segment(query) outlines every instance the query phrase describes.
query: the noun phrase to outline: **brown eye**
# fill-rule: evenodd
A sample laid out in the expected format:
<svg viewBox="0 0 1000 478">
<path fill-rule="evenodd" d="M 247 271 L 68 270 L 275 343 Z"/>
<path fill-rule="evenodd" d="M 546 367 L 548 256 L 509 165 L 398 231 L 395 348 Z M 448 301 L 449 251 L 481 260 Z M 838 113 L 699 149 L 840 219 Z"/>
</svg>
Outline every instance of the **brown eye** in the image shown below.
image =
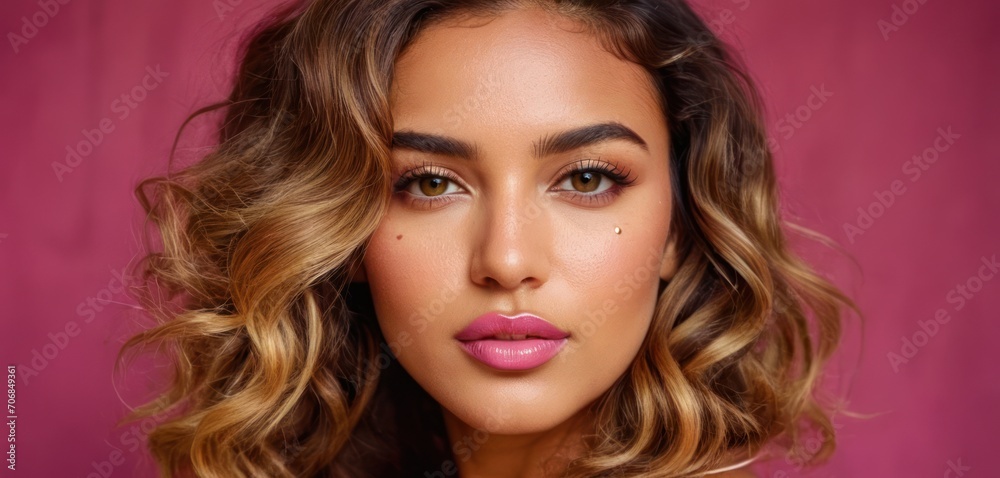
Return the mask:
<svg viewBox="0 0 1000 478">
<path fill-rule="evenodd" d="M 461 180 L 443 168 L 439 168 L 428 164 L 424 164 L 417 168 L 406 171 L 396 180 L 393 186 L 393 193 L 404 193 L 404 197 L 410 205 L 418 203 L 422 205 L 439 204 L 438 201 L 452 200 L 456 194 L 460 194 L 464 189 L 461 185 Z"/>
<path fill-rule="evenodd" d="M 430 176 L 419 179 L 419 187 L 422 193 L 427 196 L 437 196 L 443 194 L 447 189 L 448 179 L 440 177 Z"/>
<path fill-rule="evenodd" d="M 606 205 L 612 201 L 634 182 L 636 178 L 631 178 L 629 169 L 620 167 L 615 163 L 590 159 L 586 159 L 577 162 L 572 169 L 562 174 L 553 190 L 564 194 L 567 193 L 570 198 L 581 201 L 588 206 Z"/>
<path fill-rule="evenodd" d="M 574 173 L 570 176 L 571 184 L 575 190 L 581 192 L 593 192 L 598 188 L 601 182 L 601 174 L 599 173 L 588 171 Z"/>
</svg>

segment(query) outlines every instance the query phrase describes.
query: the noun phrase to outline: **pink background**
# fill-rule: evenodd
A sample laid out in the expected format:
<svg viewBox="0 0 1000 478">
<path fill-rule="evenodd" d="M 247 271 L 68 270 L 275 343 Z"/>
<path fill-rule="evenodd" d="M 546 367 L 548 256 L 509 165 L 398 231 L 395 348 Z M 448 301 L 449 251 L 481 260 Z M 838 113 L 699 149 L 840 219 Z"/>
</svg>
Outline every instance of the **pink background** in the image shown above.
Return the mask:
<svg viewBox="0 0 1000 478">
<path fill-rule="evenodd" d="M 739 41 L 769 104 L 771 134 L 778 146 L 777 159 L 788 211 L 802 223 L 832 237 L 858 262 L 812 246 L 806 251 L 860 302 L 868 320 L 861 336 L 856 319 L 848 325 L 845 349 L 832 378 L 849 388 L 850 409 L 860 413 L 882 413 L 867 420 L 838 417 L 840 449 L 830 465 L 808 476 L 963 476 L 947 470 L 961 467 L 965 476 L 994 476 L 1000 378 L 996 371 L 1000 280 L 976 280 L 983 259 L 1000 253 L 998 147 L 990 139 L 999 129 L 1000 8 L 988 1 L 852 0 L 839 2 L 713 0 L 702 4 L 707 19 L 728 39 Z M 236 33 L 259 13 L 265 2 L 230 0 L 237 5 L 220 17 L 211 1 L 71 2 L 50 17 L 35 0 L 0 2 L 0 30 L 8 41 L 0 46 L 3 153 L 0 160 L 0 362 L 33 367 L 38 375 L 18 378 L 17 387 L 17 474 L 0 469 L 0 476 L 145 476 L 141 429 L 116 429 L 112 426 L 125 407 L 143 395 L 141 376 L 129 381 L 131 388 L 113 387 L 112 365 L 118 346 L 131 328 L 131 310 L 114 277 L 138 254 L 139 214 L 131 190 L 138 179 L 163 170 L 165 157 L 181 119 L 199 106 L 225 94 L 228 58 Z M 67 149 L 87 140 L 85 132 L 105 126 L 109 133 L 89 133 L 95 146 L 71 170 L 60 175 L 53 171 L 53 162 L 66 163 Z M 24 15 L 44 23 L 15 53 L 7 33 L 22 33 Z M 879 21 L 891 22 L 894 5 L 918 8 L 885 37 Z M 908 362 L 893 368 L 887 354 L 905 351 L 903 338 L 922 344 Z M 764 471 L 768 477 L 803 476 L 793 463 L 778 463 Z M 859 208 L 872 210 L 872 223 L 850 238 L 844 224 L 859 224 Z M 912 156 L 926 153 L 938 159 L 917 177 Z M 962 308 L 955 299 L 956 287 L 972 287 Z M 944 308 L 950 320 L 935 329 L 928 324 Z M 959 136 L 949 143 L 937 140 L 940 128 Z M 123 106 L 120 97 L 134 91 L 134 109 Z M 828 91 L 826 101 L 810 100 L 813 91 Z M 163 72 L 142 86 L 148 68 Z M 935 332 L 925 343 L 921 323 Z M 881 194 L 888 207 L 872 206 Z"/>
</svg>

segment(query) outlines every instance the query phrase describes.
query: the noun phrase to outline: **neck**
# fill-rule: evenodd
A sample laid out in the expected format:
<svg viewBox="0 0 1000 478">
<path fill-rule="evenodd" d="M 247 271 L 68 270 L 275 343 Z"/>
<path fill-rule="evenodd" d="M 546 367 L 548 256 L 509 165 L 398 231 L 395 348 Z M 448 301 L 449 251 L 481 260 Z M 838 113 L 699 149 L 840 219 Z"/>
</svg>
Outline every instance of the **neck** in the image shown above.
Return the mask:
<svg viewBox="0 0 1000 478">
<path fill-rule="evenodd" d="M 547 478 L 557 476 L 566 468 L 569 462 L 583 454 L 585 450 L 584 437 L 594 422 L 586 407 L 553 429 L 523 434 L 498 434 L 471 427 L 446 410 L 442 410 L 449 441 L 453 451 L 458 474 L 462 478 Z M 452 476 L 454 470 L 442 470 L 446 476 Z M 427 476 L 439 476 L 432 473 Z"/>
</svg>

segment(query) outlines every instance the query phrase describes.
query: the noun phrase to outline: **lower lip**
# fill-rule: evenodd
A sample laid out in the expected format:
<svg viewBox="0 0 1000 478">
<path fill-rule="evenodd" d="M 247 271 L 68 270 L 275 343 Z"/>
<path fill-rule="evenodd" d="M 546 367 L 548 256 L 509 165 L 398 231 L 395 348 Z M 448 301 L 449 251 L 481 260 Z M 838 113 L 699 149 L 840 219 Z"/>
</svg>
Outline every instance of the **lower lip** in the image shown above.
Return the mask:
<svg viewBox="0 0 1000 478">
<path fill-rule="evenodd" d="M 554 340 L 548 339 L 504 340 L 492 339 L 484 339 L 464 342 L 460 342 L 462 347 L 474 358 L 491 367 L 502 370 L 525 370 L 537 367 L 551 360 L 561 349 L 566 344 L 567 338 Z"/>
</svg>

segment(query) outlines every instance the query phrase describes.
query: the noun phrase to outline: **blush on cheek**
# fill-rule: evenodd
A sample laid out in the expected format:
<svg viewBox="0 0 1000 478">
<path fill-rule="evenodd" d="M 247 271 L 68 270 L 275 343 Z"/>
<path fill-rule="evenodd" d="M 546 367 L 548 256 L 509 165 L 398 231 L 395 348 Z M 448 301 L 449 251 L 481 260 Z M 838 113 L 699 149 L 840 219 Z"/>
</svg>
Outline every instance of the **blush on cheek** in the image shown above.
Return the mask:
<svg viewBox="0 0 1000 478">
<path fill-rule="evenodd" d="M 599 298 L 599 303 L 591 306 L 598 308 L 607 315 L 621 317 L 617 320 L 636 321 L 645 324 L 650 320 L 656 303 L 659 283 L 660 260 L 663 254 L 657 247 L 649 245 L 644 249 L 630 249 L 617 258 L 617 267 L 611 269 L 609 274 L 600 280 L 599 291 L 594 291 L 592 297 Z M 629 324 L 623 324 L 619 327 L 628 328 Z"/>
<path fill-rule="evenodd" d="M 421 235 L 414 233 L 406 234 L 391 230 L 377 232 L 372 238 L 366 251 L 365 264 L 367 278 L 371 291 L 378 323 L 387 341 L 399 340 L 405 337 L 411 344 L 400 350 L 400 358 L 426 346 L 429 340 L 440 337 L 442 330 L 450 330 L 448 321 L 453 314 L 460 293 L 456 279 L 463 276 L 451 267 L 456 262 L 444 260 L 449 256 L 454 256 L 458 252 L 440 244 L 434 247 L 426 243 Z"/>
<path fill-rule="evenodd" d="M 371 238 L 365 253 L 364 263 L 369 282 L 386 282 L 392 280 L 393 276 L 410 273 L 409 269 L 419 255 L 419 245 L 412 234 L 406 235 L 394 224 L 387 218 L 374 233 Z"/>
</svg>

